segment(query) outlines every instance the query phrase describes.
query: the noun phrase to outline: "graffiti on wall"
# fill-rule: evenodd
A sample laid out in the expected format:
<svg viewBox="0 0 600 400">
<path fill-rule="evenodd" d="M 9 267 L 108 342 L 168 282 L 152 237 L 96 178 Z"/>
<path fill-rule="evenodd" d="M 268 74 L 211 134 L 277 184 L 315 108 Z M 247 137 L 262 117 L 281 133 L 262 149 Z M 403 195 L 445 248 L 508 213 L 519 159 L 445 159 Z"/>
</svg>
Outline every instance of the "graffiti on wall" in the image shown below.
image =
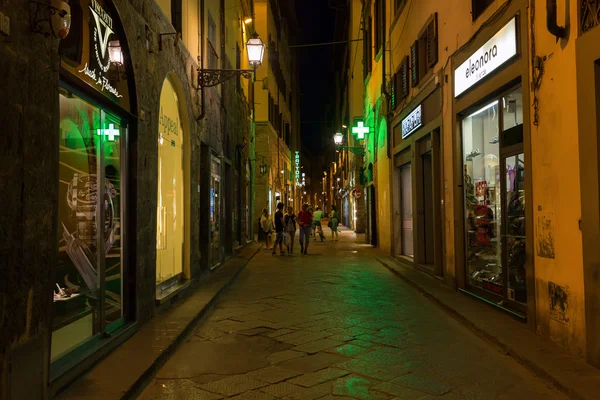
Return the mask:
<svg viewBox="0 0 600 400">
<path fill-rule="evenodd" d="M 550 318 L 556 321 L 563 323 L 568 323 L 569 321 L 568 311 L 569 301 L 569 291 L 568 287 L 562 287 L 552 282 L 548 282 L 548 288 L 550 307 Z"/>
<path fill-rule="evenodd" d="M 537 236 L 536 240 L 537 254 L 539 257 L 551 259 L 555 259 L 554 225 L 553 227 L 552 213 L 547 213 L 543 214 L 539 214 L 537 218 Z"/>
</svg>

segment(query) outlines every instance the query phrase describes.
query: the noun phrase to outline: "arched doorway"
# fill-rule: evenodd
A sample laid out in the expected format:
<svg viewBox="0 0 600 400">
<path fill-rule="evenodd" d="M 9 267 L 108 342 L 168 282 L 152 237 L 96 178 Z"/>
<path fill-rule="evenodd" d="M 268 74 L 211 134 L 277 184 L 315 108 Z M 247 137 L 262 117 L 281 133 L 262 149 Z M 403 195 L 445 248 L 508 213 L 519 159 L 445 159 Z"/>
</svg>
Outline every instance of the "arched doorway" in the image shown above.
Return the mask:
<svg viewBox="0 0 600 400">
<path fill-rule="evenodd" d="M 157 162 L 158 166 L 156 256 L 156 272 L 157 298 L 161 299 L 183 280 L 186 262 L 186 218 L 188 218 L 188 210 L 186 206 L 186 193 L 187 181 L 186 177 L 187 145 L 188 138 L 184 128 L 186 119 L 182 110 L 185 104 L 179 94 L 179 81 L 176 75 L 170 75 L 164 80 L 161 92 L 160 101 L 158 132 L 158 147 Z"/>
</svg>

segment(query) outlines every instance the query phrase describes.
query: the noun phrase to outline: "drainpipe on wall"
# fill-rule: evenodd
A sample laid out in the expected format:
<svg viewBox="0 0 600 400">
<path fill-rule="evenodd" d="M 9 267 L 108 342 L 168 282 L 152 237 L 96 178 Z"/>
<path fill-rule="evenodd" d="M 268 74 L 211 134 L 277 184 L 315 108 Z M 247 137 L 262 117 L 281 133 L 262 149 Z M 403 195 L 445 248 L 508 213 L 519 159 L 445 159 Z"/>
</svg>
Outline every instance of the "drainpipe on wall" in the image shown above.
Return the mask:
<svg viewBox="0 0 600 400">
<path fill-rule="evenodd" d="M 556 37 L 558 42 L 559 38 L 566 38 L 566 29 L 563 27 L 558 25 L 557 20 L 557 0 L 546 0 L 546 11 L 547 9 L 546 16 L 546 22 L 547 30 Z"/>
<path fill-rule="evenodd" d="M 204 12 L 205 0 L 199 0 L 200 17 L 200 21 L 199 25 L 200 29 L 199 40 L 199 68 L 202 69 L 204 68 L 204 50 L 205 46 L 204 41 L 204 36 L 205 16 Z M 205 97 L 204 88 L 199 86 L 200 95 L 201 99 L 201 110 L 200 115 L 196 118 L 197 122 L 203 120 L 206 115 Z"/>
<path fill-rule="evenodd" d="M 386 42 L 385 38 L 386 34 L 386 9 L 385 5 L 382 9 L 382 15 L 383 27 L 382 38 L 384 38 L 382 60 L 382 84 L 381 91 L 386 103 L 385 111 L 386 111 L 385 117 L 386 121 L 386 150 L 388 159 L 391 158 L 391 149 L 390 128 L 390 124 L 388 120 L 390 95 L 387 91 L 386 86 Z"/>
</svg>

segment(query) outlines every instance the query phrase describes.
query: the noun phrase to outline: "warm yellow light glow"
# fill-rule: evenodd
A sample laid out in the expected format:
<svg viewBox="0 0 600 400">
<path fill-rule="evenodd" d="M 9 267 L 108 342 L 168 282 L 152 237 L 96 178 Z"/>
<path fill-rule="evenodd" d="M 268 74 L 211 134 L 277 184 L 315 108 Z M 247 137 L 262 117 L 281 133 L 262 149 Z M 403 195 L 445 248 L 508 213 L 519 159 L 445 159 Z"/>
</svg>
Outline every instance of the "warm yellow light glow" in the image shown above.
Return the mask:
<svg viewBox="0 0 600 400">
<path fill-rule="evenodd" d="M 248 24 L 252 22 L 253 20 L 253 19 L 249 17 L 245 19 L 244 22 L 246 24 Z"/>
<path fill-rule="evenodd" d="M 156 259 L 156 284 L 161 283 L 182 273 L 183 269 L 184 221 L 184 196 L 183 139 L 184 134 L 175 87 L 168 77 L 164 82 L 160 99 L 161 112 L 160 117 L 161 123 L 158 128 L 159 141 L 158 158 L 157 234 L 156 243 L 157 252 Z"/>
</svg>

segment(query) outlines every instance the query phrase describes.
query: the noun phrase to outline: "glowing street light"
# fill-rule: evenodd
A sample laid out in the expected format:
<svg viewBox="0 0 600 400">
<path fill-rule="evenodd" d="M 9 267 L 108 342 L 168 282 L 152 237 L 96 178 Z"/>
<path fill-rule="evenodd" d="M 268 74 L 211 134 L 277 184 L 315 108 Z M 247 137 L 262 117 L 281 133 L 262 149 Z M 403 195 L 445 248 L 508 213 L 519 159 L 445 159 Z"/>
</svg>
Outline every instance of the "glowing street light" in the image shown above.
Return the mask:
<svg viewBox="0 0 600 400">
<path fill-rule="evenodd" d="M 253 66 L 253 67 L 257 67 L 261 65 L 264 53 L 265 47 L 264 43 L 262 41 L 258 36 L 259 35 L 255 33 L 252 38 L 250 38 L 246 44 L 248 56 L 249 64 Z"/>
<path fill-rule="evenodd" d="M 336 145 L 340 145 L 343 141 L 343 134 L 339 132 L 337 132 L 334 136 L 334 141 Z"/>
</svg>

